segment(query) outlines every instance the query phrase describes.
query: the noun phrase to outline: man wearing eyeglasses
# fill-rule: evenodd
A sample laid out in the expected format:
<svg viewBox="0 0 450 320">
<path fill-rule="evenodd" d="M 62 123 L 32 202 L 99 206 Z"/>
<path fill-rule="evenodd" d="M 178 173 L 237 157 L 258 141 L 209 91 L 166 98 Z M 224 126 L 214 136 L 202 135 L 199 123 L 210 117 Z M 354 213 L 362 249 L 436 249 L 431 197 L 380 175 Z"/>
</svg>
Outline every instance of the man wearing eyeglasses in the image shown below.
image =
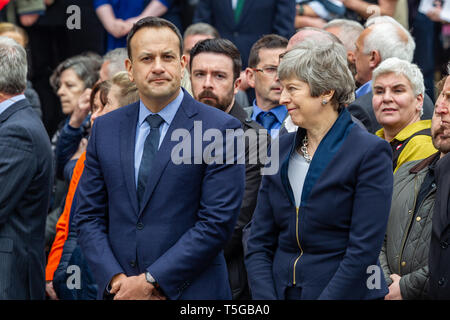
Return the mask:
<svg viewBox="0 0 450 320">
<path fill-rule="evenodd" d="M 287 110 L 285 106 L 279 104 L 280 97 L 282 88 L 277 76 L 277 70 L 279 62 L 279 56 L 285 52 L 288 42 L 286 38 L 274 34 L 270 34 L 262 37 L 252 46 L 249 57 L 248 68 L 246 68 L 246 75 L 248 83 L 255 91 L 255 98 L 251 112 L 252 119 L 260 124 L 270 132 L 272 138 L 277 136 L 284 120 L 287 114 Z"/>
</svg>

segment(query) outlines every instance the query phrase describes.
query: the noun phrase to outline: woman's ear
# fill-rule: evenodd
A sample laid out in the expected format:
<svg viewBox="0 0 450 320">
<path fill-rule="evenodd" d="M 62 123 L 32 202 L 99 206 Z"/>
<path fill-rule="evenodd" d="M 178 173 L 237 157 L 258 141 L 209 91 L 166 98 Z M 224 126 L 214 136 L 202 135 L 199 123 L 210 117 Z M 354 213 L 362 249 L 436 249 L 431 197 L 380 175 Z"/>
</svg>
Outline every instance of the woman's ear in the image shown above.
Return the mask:
<svg viewBox="0 0 450 320">
<path fill-rule="evenodd" d="M 322 100 L 322 104 L 324 104 L 324 105 L 331 101 L 332 97 L 333 98 L 335 91 L 336 90 L 331 90 L 329 91 L 324 93 L 320 96 Z"/>
<path fill-rule="evenodd" d="M 424 95 L 422 94 L 420 94 L 416 96 L 417 105 L 416 107 L 419 111 L 423 109 Z"/>
</svg>

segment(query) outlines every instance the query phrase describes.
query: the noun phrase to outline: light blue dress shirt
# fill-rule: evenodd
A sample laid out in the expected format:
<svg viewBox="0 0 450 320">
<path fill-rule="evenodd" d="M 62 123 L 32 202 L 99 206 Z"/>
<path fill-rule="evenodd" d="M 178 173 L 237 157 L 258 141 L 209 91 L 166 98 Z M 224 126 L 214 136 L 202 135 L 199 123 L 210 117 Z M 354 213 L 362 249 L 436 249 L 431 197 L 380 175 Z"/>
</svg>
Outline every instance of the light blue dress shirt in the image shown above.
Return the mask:
<svg viewBox="0 0 450 320">
<path fill-rule="evenodd" d="M 355 92 L 355 97 L 358 98 L 372 91 L 372 80 L 370 80 L 363 85 L 358 88 Z"/>
<path fill-rule="evenodd" d="M 147 108 L 145 106 L 142 101 L 140 101 L 139 112 L 139 116 L 136 130 L 135 149 L 135 177 L 136 189 L 137 187 L 139 169 L 142 158 L 145 140 L 150 132 L 150 127 L 147 121 L 145 121 L 148 115 L 154 114 Z M 158 148 L 161 144 L 165 136 L 172 121 L 180 106 L 184 96 L 183 90 L 180 90 L 179 95 L 170 103 L 159 112 L 157 114 L 161 116 L 164 121 L 159 128 L 160 132 L 160 138 Z"/>
<path fill-rule="evenodd" d="M 270 110 L 275 116 L 276 117 L 276 121 L 274 123 L 271 127 L 272 128 L 266 128 L 269 132 L 272 138 L 275 138 L 278 134 L 283 122 L 286 117 L 287 113 L 287 109 L 285 105 L 281 105 L 276 107 L 275 107 Z M 259 108 L 256 104 L 256 98 L 253 102 L 253 106 L 252 119 L 253 120 L 257 122 L 262 125 L 259 121 L 257 121 L 257 118 L 260 113 L 266 113 L 266 112 Z"/>
<path fill-rule="evenodd" d="M 21 100 L 26 99 L 25 95 L 21 94 L 22 95 L 18 95 L 4 101 L 0 103 L 0 114 L 2 113 L 9 107 L 15 103 Z"/>
</svg>

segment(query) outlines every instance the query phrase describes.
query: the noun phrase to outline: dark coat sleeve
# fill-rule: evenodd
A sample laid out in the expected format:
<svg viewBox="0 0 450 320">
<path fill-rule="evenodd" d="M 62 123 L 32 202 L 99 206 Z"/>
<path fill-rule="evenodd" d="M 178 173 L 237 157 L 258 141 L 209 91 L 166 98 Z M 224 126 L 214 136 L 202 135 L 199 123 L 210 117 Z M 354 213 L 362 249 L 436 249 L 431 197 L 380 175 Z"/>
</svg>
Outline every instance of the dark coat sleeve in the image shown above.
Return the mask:
<svg viewBox="0 0 450 320">
<path fill-rule="evenodd" d="M 393 186 L 392 161 L 392 153 L 388 143 L 380 139 L 367 150 L 361 160 L 357 172 L 357 182 L 353 199 L 353 206 L 348 243 L 345 255 L 340 264 L 338 269 L 321 294 L 319 299 L 333 300 L 347 299 L 355 288 L 359 286 L 362 279 L 368 279 L 361 265 L 373 265 L 375 256 L 377 261 L 385 235 L 392 197 Z"/>
<path fill-rule="evenodd" d="M 272 207 L 269 200 L 270 187 L 271 183 L 269 176 L 263 176 L 261 184 L 261 188 L 258 195 L 258 202 L 254 214 L 250 231 L 250 235 L 247 243 L 248 251 L 245 257 L 245 263 L 247 268 L 249 283 L 252 294 L 252 298 L 258 300 L 277 300 L 278 298 L 275 287 L 272 271 L 274 255 L 278 244 L 278 237 L 279 231 L 274 218 Z"/>
<path fill-rule="evenodd" d="M 107 206 L 107 192 L 99 161 L 97 157 L 96 127 L 101 122 L 97 120 L 94 124 L 87 148 L 86 154 L 85 167 L 77 189 L 77 204 L 73 218 L 77 231 L 79 244 L 95 276 L 100 292 L 105 292 L 107 286 L 114 275 L 125 272 L 115 257 L 110 245 L 107 232 L 108 227 Z"/>
</svg>

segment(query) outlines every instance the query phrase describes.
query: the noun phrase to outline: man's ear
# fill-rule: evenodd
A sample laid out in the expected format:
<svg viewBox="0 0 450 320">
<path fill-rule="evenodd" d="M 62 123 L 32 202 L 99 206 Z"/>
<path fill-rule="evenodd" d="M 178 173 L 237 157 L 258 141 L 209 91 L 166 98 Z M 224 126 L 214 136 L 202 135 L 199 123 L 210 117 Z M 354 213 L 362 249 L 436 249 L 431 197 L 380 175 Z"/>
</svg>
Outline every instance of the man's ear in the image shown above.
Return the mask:
<svg viewBox="0 0 450 320">
<path fill-rule="evenodd" d="M 381 56 L 379 52 L 380 51 L 374 50 L 370 52 L 370 56 L 369 65 L 372 70 L 376 68 L 381 62 Z"/>
<path fill-rule="evenodd" d="M 254 71 L 250 68 L 247 67 L 245 70 L 245 73 L 247 80 L 248 85 L 252 88 L 256 87 L 255 86 L 255 75 Z"/>
<path fill-rule="evenodd" d="M 181 57 L 181 65 L 182 69 L 185 69 L 187 64 L 187 57 L 183 54 Z M 185 72 L 182 72 L 182 78 L 184 73 Z"/>
<path fill-rule="evenodd" d="M 134 80 L 132 72 L 132 63 L 130 59 L 128 57 L 125 61 L 125 66 L 128 73 L 129 80 L 132 82 L 134 82 Z"/>
<path fill-rule="evenodd" d="M 234 94 L 236 95 L 238 93 L 239 89 L 240 86 L 242 81 L 241 77 L 239 77 L 239 78 L 235 80 L 234 85 Z"/>
</svg>

